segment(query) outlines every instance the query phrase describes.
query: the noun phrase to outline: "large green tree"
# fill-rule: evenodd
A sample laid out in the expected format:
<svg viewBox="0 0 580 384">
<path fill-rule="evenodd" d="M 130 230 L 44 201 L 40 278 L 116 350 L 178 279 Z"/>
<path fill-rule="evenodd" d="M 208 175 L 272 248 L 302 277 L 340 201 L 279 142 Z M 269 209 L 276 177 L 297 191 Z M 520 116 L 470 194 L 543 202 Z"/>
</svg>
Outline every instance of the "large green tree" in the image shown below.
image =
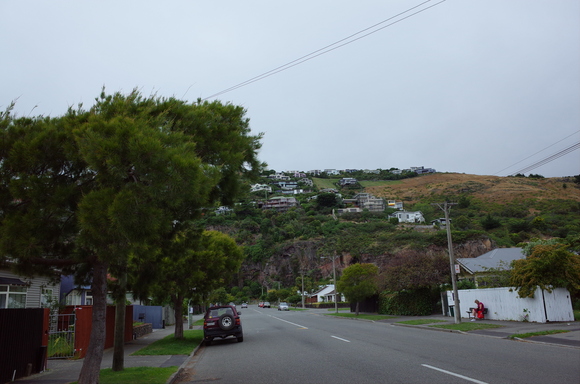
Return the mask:
<svg viewBox="0 0 580 384">
<path fill-rule="evenodd" d="M 338 293 L 339 292 L 343 293 L 350 302 L 356 302 L 356 314 L 358 317 L 359 311 L 359 302 L 377 293 L 377 282 L 378 268 L 376 265 L 368 263 L 363 263 L 361 264 L 354 264 L 346 268 L 342 271 L 342 275 L 337 284 Z"/>
<path fill-rule="evenodd" d="M 130 264 L 156 257 L 161 251 L 163 242 L 174 237 L 182 223 L 200 217 L 203 208 L 218 200 L 229 201 L 239 189 L 241 174 L 256 172 L 259 137 L 249 135 L 248 120 L 243 118 L 244 109 L 217 102 L 190 104 L 174 99 L 143 98 L 139 93 L 107 95 L 103 92 L 91 109 L 70 109 L 64 116 L 56 118 L 15 118 L 9 109 L 0 115 L 0 255 L 23 274 L 74 272 L 79 280 L 91 281 L 94 300 L 91 339 L 78 383 L 97 383 L 104 343 L 107 275 L 121 276 Z M 212 153 L 220 145 L 220 152 Z"/>
</svg>

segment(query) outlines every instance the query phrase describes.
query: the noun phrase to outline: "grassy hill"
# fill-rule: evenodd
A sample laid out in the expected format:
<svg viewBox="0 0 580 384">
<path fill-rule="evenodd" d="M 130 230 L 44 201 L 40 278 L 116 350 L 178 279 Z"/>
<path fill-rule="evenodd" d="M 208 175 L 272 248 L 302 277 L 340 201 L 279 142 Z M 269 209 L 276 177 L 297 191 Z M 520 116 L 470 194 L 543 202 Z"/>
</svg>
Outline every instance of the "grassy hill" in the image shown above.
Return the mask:
<svg viewBox="0 0 580 384">
<path fill-rule="evenodd" d="M 580 202 L 580 188 L 570 180 L 563 178 L 532 179 L 521 177 L 507 177 L 474 175 L 451 173 L 442 173 L 440 174 L 428 174 L 413 178 L 396 181 L 373 182 L 375 185 L 366 186 L 365 191 L 379 197 L 400 200 L 413 204 L 423 200 L 441 196 L 468 195 L 481 200 L 487 200 L 502 204 L 509 203 L 514 201 L 531 199 L 538 200 L 569 200 Z"/>
</svg>

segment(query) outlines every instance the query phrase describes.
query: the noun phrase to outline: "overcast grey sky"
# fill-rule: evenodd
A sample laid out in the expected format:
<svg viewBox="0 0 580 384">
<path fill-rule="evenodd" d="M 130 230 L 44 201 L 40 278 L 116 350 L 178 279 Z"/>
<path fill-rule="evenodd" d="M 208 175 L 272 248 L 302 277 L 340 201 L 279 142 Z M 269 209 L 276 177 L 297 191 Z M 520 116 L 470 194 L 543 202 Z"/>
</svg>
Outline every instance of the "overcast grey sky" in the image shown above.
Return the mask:
<svg viewBox="0 0 580 384">
<path fill-rule="evenodd" d="M 217 96 L 221 100 L 246 107 L 253 131 L 265 133 L 260 158 L 276 170 L 407 168 L 413 166 L 433 167 L 439 171 L 505 176 L 527 168 L 580 142 L 580 2 L 576 0 L 449 0 L 439 3 L 433 0 L 395 19 L 355 36 L 360 39 L 259 81 Z M 144 95 L 172 96 L 191 101 L 203 99 L 302 57 L 388 19 L 423 2 L 403 0 L 188 1 L 48 1 L 0 1 L 0 77 L 0 109 L 17 99 L 17 115 L 60 115 L 80 102 L 89 107 L 104 85 L 109 93 L 139 88 Z M 575 150 L 528 172 L 551 177 L 580 174 L 580 150 Z M 361 36 L 382 27 L 386 27 L 366 37 Z"/>
</svg>

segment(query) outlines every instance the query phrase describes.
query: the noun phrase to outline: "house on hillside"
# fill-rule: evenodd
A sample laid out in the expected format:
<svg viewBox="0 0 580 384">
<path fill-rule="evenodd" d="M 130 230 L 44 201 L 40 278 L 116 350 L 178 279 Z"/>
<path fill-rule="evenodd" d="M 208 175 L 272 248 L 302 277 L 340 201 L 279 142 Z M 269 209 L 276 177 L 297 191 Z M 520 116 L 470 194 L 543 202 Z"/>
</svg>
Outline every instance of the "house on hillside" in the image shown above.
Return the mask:
<svg viewBox="0 0 580 384">
<path fill-rule="evenodd" d="M 343 202 L 347 207 L 345 208 L 359 208 L 361 212 L 366 209 L 372 212 L 381 212 L 385 210 L 386 206 L 384 199 L 376 197 L 368 193 L 359 193 L 351 199 L 344 199 Z M 344 212 L 352 212 L 352 210 L 344 210 Z"/>
<path fill-rule="evenodd" d="M 526 258 L 521 248 L 498 248 L 475 258 L 459 258 L 456 260 L 460 267 L 460 272 L 457 276 L 458 280 L 469 280 L 475 283 L 477 287 L 486 285 L 482 280 L 483 277 L 488 277 L 494 272 L 490 272 L 491 269 L 500 269 L 509 270 L 513 261 Z"/>
<path fill-rule="evenodd" d="M 403 202 L 401 201 L 392 200 L 388 200 L 387 203 L 388 208 L 396 209 L 399 210 L 403 210 Z"/>
<path fill-rule="evenodd" d="M 425 222 L 424 216 L 423 215 L 421 211 L 406 211 L 402 210 L 404 211 L 399 211 L 389 215 L 389 218 L 397 218 L 399 223 L 420 223 Z"/>
<path fill-rule="evenodd" d="M 39 276 L 31 277 L 25 277 L 17 275 L 6 269 L 0 269 L 0 309 L 9 308 L 45 308 L 50 307 L 52 303 L 58 303 L 60 291 L 59 283 L 54 284 L 49 277 L 43 277 Z"/>
<path fill-rule="evenodd" d="M 283 196 L 281 197 L 274 197 L 265 202 L 262 203 L 261 208 L 264 209 L 273 209 L 279 211 L 286 211 L 294 207 L 298 207 L 299 203 L 297 199 L 293 197 L 287 197 Z"/>
</svg>

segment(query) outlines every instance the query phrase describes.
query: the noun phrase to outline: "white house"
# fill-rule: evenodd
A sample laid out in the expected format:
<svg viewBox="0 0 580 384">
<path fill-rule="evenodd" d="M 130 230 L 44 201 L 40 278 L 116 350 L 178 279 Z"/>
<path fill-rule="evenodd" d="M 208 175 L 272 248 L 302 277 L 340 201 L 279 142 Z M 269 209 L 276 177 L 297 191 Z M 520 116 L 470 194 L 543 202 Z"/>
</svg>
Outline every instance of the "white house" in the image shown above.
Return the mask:
<svg viewBox="0 0 580 384">
<path fill-rule="evenodd" d="M 41 277 L 39 276 L 30 278 L 17 275 L 5 269 L 0 269 L 0 309 L 7 308 L 37 308 L 50 307 L 51 303 L 59 301 L 60 288 L 59 284 L 52 284 L 49 277 Z"/>
<path fill-rule="evenodd" d="M 397 218 L 399 223 L 421 223 L 425 221 L 425 220 L 421 211 L 400 211 L 394 213 L 389 216 L 391 218 Z"/>
<path fill-rule="evenodd" d="M 252 185 L 250 190 L 251 192 L 266 191 L 271 193 L 272 191 L 272 187 L 266 184 L 255 184 L 253 185 Z"/>
<path fill-rule="evenodd" d="M 310 302 L 335 302 L 336 293 L 334 284 L 330 284 L 321 288 L 315 292 L 310 295 L 311 299 Z M 341 293 L 339 296 L 339 301 L 345 301 L 344 297 Z"/>
</svg>

